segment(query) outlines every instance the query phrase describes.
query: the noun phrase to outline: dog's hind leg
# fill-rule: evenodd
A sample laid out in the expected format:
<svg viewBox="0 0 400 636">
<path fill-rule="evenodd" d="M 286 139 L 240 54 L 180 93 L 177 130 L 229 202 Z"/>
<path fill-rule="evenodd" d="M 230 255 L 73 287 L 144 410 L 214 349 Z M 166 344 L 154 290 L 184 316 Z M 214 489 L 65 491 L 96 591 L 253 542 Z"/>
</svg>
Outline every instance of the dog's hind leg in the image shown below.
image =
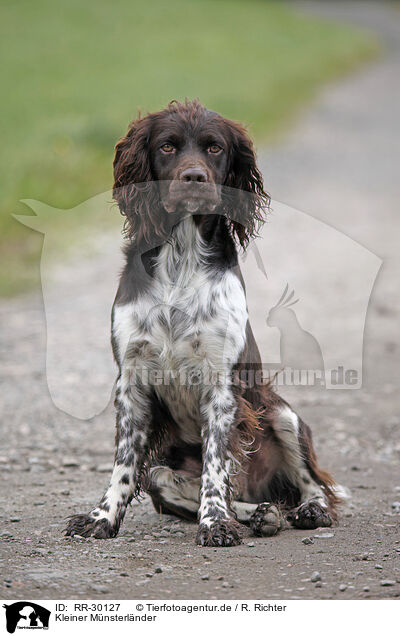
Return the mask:
<svg viewBox="0 0 400 636">
<path fill-rule="evenodd" d="M 182 476 L 168 467 L 162 466 L 156 466 L 150 470 L 148 487 L 146 489 L 152 499 L 155 509 L 159 512 L 176 515 L 191 520 L 195 520 L 198 514 L 200 503 L 200 478 Z M 284 526 L 284 520 L 276 506 L 266 502 L 260 504 L 250 503 L 234 500 L 231 504 L 231 509 L 237 521 L 249 526 L 253 534 L 257 536 L 273 536 Z"/>
<path fill-rule="evenodd" d="M 256 536 L 273 536 L 286 526 L 284 520 L 277 506 L 271 503 L 265 502 L 259 504 L 243 502 L 234 500 L 231 507 L 238 521 L 249 526 L 252 532 Z"/>
<path fill-rule="evenodd" d="M 196 520 L 199 508 L 200 488 L 200 478 L 183 476 L 177 472 L 166 466 L 155 466 L 150 469 L 146 490 L 151 497 L 154 507 L 157 512 L 176 515 L 183 518 L 191 520 Z"/>
<path fill-rule="evenodd" d="M 299 492 L 299 505 L 289 512 L 287 519 L 297 528 L 311 529 L 320 526 L 331 526 L 335 515 L 335 506 L 338 500 L 335 495 L 334 482 L 330 475 L 318 467 L 311 437 L 311 432 L 308 426 L 293 412 L 289 406 L 283 403 L 279 408 L 278 412 L 273 418 L 272 424 L 275 441 L 281 453 L 281 461 L 276 481 L 278 483 L 280 478 L 289 483 Z"/>
</svg>

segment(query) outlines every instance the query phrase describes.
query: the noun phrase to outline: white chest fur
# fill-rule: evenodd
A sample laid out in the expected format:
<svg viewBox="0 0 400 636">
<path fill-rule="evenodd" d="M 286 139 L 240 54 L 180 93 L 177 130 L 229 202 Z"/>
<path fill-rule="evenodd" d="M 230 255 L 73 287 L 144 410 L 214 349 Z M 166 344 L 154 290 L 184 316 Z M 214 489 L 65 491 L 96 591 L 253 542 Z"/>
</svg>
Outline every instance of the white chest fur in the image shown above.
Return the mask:
<svg viewBox="0 0 400 636">
<path fill-rule="evenodd" d="M 181 430 L 183 439 L 194 444 L 199 441 L 201 424 L 199 415 L 200 395 L 205 382 L 215 381 L 216 373 L 227 373 L 237 361 L 245 345 L 245 331 L 248 318 L 244 290 L 235 273 L 230 270 L 223 272 L 213 272 L 205 263 L 207 251 L 191 216 L 176 227 L 171 242 L 163 246 L 158 256 L 152 283 L 135 302 L 116 306 L 114 311 L 113 334 L 117 344 L 117 351 L 123 372 L 127 368 L 132 376 L 133 368 L 165 402 Z"/>
</svg>

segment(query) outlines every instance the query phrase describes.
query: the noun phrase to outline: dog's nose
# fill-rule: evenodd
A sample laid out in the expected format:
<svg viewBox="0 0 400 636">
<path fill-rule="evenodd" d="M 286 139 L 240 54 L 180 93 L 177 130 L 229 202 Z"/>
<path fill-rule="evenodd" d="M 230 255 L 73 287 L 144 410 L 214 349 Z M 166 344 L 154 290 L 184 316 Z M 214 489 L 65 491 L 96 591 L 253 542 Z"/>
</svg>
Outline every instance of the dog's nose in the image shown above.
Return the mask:
<svg viewBox="0 0 400 636">
<path fill-rule="evenodd" d="M 203 183 L 207 182 L 207 174 L 204 169 L 200 168 L 191 167 L 184 170 L 180 175 L 180 180 L 184 182 L 203 182 Z"/>
</svg>

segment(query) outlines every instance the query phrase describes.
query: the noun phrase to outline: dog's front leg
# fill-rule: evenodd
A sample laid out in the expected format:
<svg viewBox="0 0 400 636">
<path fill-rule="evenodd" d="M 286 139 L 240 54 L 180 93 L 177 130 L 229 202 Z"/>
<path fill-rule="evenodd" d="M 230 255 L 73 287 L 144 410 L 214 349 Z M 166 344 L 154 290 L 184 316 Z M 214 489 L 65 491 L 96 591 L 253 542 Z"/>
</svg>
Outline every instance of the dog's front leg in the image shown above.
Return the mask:
<svg viewBox="0 0 400 636">
<path fill-rule="evenodd" d="M 230 432 L 234 423 L 237 406 L 229 385 L 218 385 L 205 388 L 202 398 L 201 411 L 204 423 L 202 431 L 203 439 L 203 468 L 201 482 L 199 518 L 199 527 L 197 535 L 197 543 L 206 546 L 230 546 L 242 543 L 238 532 L 238 524 L 233 518 L 230 508 L 230 497 L 228 444 Z"/>
<path fill-rule="evenodd" d="M 72 516 L 69 520 L 66 531 L 67 535 L 78 535 L 86 537 L 92 536 L 96 538 L 110 538 L 116 536 L 128 506 L 133 497 L 140 489 L 140 479 L 148 450 L 148 431 L 151 407 L 147 388 L 138 382 L 136 377 L 132 383 L 132 374 L 129 369 L 123 369 L 117 383 L 115 404 L 117 411 L 116 436 L 116 445 L 113 471 L 108 488 L 98 505 L 88 514 L 80 514 Z"/>
</svg>

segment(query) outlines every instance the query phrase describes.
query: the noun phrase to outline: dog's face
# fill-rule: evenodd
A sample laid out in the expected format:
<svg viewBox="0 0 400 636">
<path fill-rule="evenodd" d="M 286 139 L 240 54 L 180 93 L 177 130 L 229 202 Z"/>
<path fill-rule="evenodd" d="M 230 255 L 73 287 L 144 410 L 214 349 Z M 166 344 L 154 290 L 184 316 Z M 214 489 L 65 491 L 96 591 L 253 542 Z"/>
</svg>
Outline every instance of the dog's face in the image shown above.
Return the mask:
<svg viewBox="0 0 400 636">
<path fill-rule="evenodd" d="M 145 240 L 150 243 L 154 236 L 166 238 L 171 225 L 188 213 L 199 215 L 218 213 L 227 217 L 233 235 L 243 245 L 254 235 L 256 223 L 262 220 L 262 212 L 269 202 L 269 198 L 263 189 L 262 177 L 257 167 L 252 143 L 243 127 L 203 107 L 198 100 L 182 103 L 174 102 L 162 111 L 150 114 L 133 122 L 124 138 L 117 144 L 114 165 L 114 196 L 127 220 L 127 232 L 130 238 L 137 241 Z"/>
<path fill-rule="evenodd" d="M 229 132 L 220 116 L 204 109 L 200 109 L 195 118 L 188 117 L 186 112 L 179 111 L 173 112 L 164 111 L 155 121 L 152 127 L 149 145 L 151 166 L 155 179 L 160 182 L 160 194 L 163 206 L 169 212 L 174 212 L 179 209 L 194 213 L 199 211 L 206 212 L 215 210 L 221 202 L 221 190 L 220 185 L 224 183 L 227 177 L 229 162 Z"/>
</svg>

